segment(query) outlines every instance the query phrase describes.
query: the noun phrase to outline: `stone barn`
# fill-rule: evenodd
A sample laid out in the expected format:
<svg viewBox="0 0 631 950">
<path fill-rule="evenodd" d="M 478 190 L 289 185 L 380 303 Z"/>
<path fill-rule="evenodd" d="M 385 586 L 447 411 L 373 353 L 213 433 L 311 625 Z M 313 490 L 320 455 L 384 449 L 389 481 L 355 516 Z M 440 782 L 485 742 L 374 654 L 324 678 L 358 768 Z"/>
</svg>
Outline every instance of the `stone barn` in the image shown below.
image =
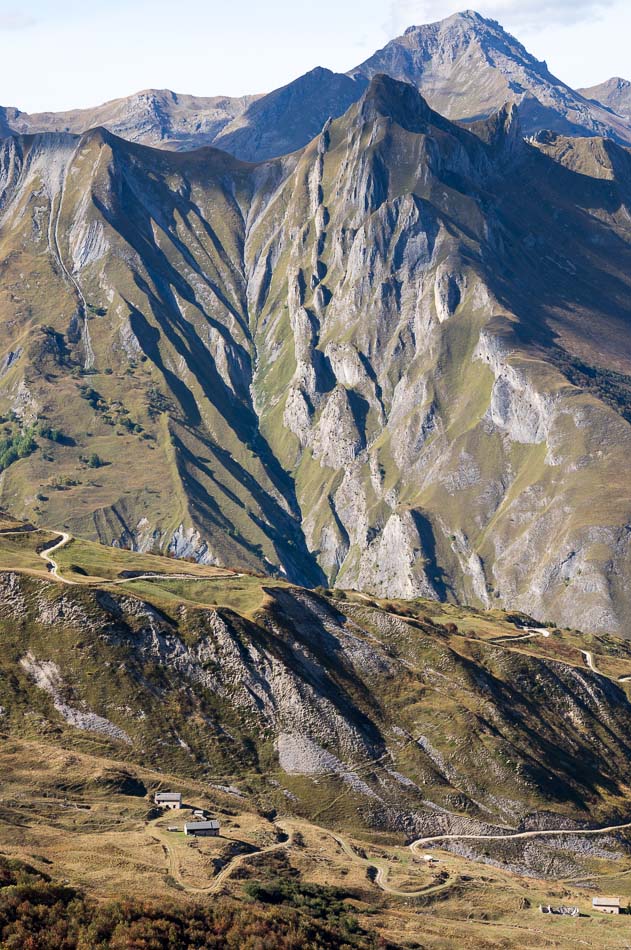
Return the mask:
<svg viewBox="0 0 631 950">
<path fill-rule="evenodd" d="M 620 915 L 620 909 L 621 899 L 617 897 L 595 897 L 592 901 L 592 908 L 600 913 Z"/>
<path fill-rule="evenodd" d="M 181 793 L 175 792 L 159 792 L 154 793 L 154 803 L 159 807 L 171 810 L 179 810 L 182 806 L 182 797 Z"/>
</svg>

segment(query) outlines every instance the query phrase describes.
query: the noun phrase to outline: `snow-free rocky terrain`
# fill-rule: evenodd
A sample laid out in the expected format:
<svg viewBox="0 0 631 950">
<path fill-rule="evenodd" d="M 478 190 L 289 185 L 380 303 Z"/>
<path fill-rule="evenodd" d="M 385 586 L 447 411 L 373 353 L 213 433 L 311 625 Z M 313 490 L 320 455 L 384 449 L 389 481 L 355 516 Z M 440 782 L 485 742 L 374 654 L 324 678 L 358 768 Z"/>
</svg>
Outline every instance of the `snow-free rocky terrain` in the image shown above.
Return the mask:
<svg viewBox="0 0 631 950">
<path fill-rule="evenodd" d="M 540 621 L 625 634 L 631 617 L 629 577 L 631 498 L 627 469 L 631 438 L 631 348 L 628 325 L 631 261 L 631 153 L 590 126 L 588 138 L 547 130 L 525 137 L 523 103 L 509 105 L 465 127 L 434 112 L 413 84 L 378 74 L 367 63 L 347 80 L 362 85 L 361 99 L 341 81 L 336 93 L 344 113 L 293 154 L 249 165 L 214 147 L 176 152 L 129 142 L 105 130 L 13 134 L 0 141 L 0 407 L 3 417 L 1 500 L 13 513 L 107 543 L 281 575 L 304 585 L 330 584 L 393 597 L 424 597 L 525 610 Z M 489 21 L 465 14 L 420 30 L 425 44 L 435 35 L 495 34 Z M 407 50 L 419 30 L 397 43 Z"/>
<path fill-rule="evenodd" d="M 241 97 L 184 95 L 167 90 L 150 89 L 91 108 L 55 113 L 28 114 L 15 107 L 0 107 L 0 134 L 52 131 L 82 133 L 99 125 L 132 142 L 184 151 L 212 144 L 245 161 L 262 161 L 302 148 L 319 132 L 327 119 L 340 117 L 362 95 L 370 78 L 380 73 L 414 84 L 433 108 L 450 119 L 468 122 L 490 115 L 508 102 L 517 105 L 525 135 L 547 129 L 572 135 L 603 135 L 625 144 L 631 144 L 631 121 L 627 107 L 629 82 L 614 78 L 592 89 L 573 90 L 496 22 L 468 9 L 436 23 L 412 26 L 360 65 L 343 74 L 319 67 L 268 93 Z"/>
<path fill-rule="evenodd" d="M 432 112 L 412 86 L 377 76 L 361 100 L 298 155 L 256 166 L 243 165 L 221 152 L 168 153 L 130 144 L 100 130 L 81 137 L 58 133 L 5 139 L 2 145 L 2 311 L 5 354 L 1 399 L 22 430 L 57 429 L 58 441 L 40 437 L 33 452 L 6 467 L 2 490 L 5 504 L 93 537 L 235 565 L 281 570 L 302 583 L 329 581 L 393 596 L 429 595 L 519 607 L 569 625 L 619 631 L 628 617 L 629 493 L 624 461 L 629 452 L 628 395 L 629 346 L 625 306 L 629 277 L 630 158 L 625 149 L 600 139 L 565 139 L 550 133 L 526 144 L 512 107 L 467 131 Z M 85 465 L 96 452 L 98 469 Z"/>
</svg>

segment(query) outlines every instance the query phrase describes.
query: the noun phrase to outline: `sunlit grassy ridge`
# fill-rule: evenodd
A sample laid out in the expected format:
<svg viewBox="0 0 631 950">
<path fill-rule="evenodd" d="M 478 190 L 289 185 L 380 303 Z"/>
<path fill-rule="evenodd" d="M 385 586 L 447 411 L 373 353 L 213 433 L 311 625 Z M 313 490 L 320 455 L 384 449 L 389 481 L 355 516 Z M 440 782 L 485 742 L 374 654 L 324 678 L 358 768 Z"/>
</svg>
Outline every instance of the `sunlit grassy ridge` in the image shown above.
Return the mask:
<svg viewBox="0 0 631 950">
<path fill-rule="evenodd" d="M 232 573 L 223 569 L 197 563 L 181 561 L 157 555 L 137 553 L 117 547 L 109 547 L 93 542 L 73 538 L 65 547 L 59 550 L 56 559 L 65 573 L 73 573 L 80 574 L 83 570 L 89 577 L 113 580 L 132 575 L 133 573 L 186 574 L 201 578 L 224 577 Z"/>
</svg>

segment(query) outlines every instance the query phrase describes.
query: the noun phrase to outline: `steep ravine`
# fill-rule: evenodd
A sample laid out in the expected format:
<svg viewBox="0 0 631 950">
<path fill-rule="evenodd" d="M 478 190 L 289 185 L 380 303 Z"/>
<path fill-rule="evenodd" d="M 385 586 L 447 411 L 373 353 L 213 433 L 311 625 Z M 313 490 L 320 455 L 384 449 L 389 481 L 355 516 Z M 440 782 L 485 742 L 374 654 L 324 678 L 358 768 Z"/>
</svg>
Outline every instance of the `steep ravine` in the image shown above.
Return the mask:
<svg viewBox="0 0 631 950">
<path fill-rule="evenodd" d="M 30 453 L 13 459 L 2 475 L 2 503 L 23 516 L 109 543 L 275 574 L 310 586 L 325 582 L 387 596 L 424 597 L 521 608 L 539 619 L 597 631 L 624 631 L 631 611 L 629 582 L 631 497 L 624 471 L 631 437 L 626 406 L 631 358 L 624 316 L 630 269 L 628 154 L 614 144 L 549 136 L 525 143 L 515 110 L 508 108 L 468 131 L 435 114 L 411 86 L 377 75 L 361 99 L 299 153 L 257 165 L 245 165 L 212 148 L 180 155 L 129 144 L 100 129 L 80 138 L 50 134 L 2 141 L 0 308 L 5 355 L 0 386 L 7 441 L 34 435 Z"/>
</svg>

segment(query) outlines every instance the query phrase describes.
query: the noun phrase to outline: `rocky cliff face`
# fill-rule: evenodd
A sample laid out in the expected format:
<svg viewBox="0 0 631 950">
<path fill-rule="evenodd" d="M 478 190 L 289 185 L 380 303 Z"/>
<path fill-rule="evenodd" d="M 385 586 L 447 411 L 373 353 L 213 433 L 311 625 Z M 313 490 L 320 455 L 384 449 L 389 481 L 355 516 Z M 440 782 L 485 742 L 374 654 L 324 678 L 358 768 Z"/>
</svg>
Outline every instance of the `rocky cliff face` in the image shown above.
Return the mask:
<svg viewBox="0 0 631 950">
<path fill-rule="evenodd" d="M 328 582 L 391 596 L 425 596 L 513 606 L 572 627 L 624 631 L 631 613 L 629 524 L 631 509 L 625 459 L 630 449 L 631 359 L 627 323 L 631 245 L 629 222 L 631 177 L 629 151 L 599 139 L 568 139 L 551 133 L 524 143 L 514 108 L 464 129 L 433 112 L 412 86 L 377 76 L 361 99 L 304 149 L 284 159 L 248 166 L 212 149 L 180 155 L 129 144 L 101 130 L 79 138 L 66 134 L 5 139 L 0 157 L 2 365 L 0 392 L 11 447 L 32 430 L 36 445 L 5 467 L 1 501 L 21 514 L 104 541 L 284 574 L 305 584 Z"/>
<path fill-rule="evenodd" d="M 627 117 L 610 113 L 609 104 L 588 90 L 575 91 L 551 74 L 546 63 L 539 61 L 495 21 L 483 17 L 473 11 L 464 11 L 436 23 L 411 27 L 348 74 L 354 77 L 371 77 L 379 73 L 386 73 L 394 78 L 414 83 L 433 108 L 453 119 L 471 121 L 495 112 L 507 101 L 518 104 L 523 131 L 530 135 L 542 129 L 550 129 L 570 135 L 605 135 L 627 144 L 631 142 L 631 127 Z"/>
</svg>

